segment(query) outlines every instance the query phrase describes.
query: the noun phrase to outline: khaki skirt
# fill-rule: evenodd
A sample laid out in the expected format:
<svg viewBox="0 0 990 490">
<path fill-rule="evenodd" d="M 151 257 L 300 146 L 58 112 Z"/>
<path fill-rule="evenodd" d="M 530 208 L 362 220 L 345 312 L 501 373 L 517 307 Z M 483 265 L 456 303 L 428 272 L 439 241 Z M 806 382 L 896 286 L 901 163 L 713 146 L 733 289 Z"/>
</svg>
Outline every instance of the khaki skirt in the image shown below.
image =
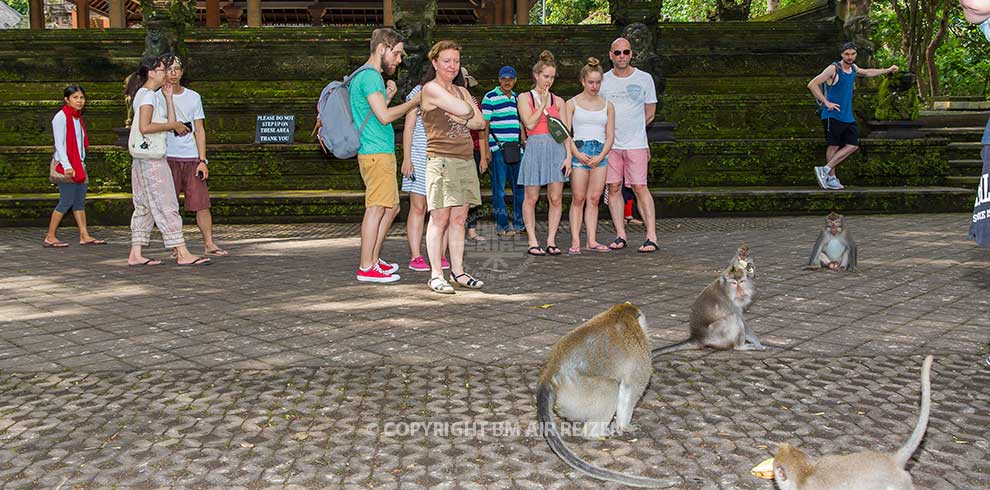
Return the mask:
<svg viewBox="0 0 990 490">
<path fill-rule="evenodd" d="M 467 204 L 474 206 L 481 204 L 480 185 L 477 170 L 473 160 L 439 156 L 432 156 L 427 158 L 426 167 L 426 193 L 428 210 L 459 206 Z"/>
</svg>

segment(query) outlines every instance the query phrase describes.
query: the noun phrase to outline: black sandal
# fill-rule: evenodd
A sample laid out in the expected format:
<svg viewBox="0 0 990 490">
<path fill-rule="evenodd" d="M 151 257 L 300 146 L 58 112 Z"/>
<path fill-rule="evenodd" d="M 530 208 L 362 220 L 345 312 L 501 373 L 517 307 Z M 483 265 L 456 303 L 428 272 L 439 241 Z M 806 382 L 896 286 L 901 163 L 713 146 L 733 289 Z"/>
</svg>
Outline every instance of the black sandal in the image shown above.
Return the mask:
<svg viewBox="0 0 990 490">
<path fill-rule="evenodd" d="M 484 282 L 476 279 L 470 275 L 465 272 L 461 274 L 452 274 L 451 277 L 456 285 L 472 289 L 480 289 L 484 286 Z M 461 283 L 458 279 L 462 277 L 467 277 L 468 279 L 466 283 Z"/>
<path fill-rule="evenodd" d="M 617 236 L 609 247 L 609 248 L 613 250 L 624 250 L 627 246 L 627 241 L 623 238 Z M 612 245 L 618 245 L 616 246 L 611 246 Z"/>
<path fill-rule="evenodd" d="M 530 255 L 535 256 L 544 256 L 548 255 L 546 253 L 541 247 L 537 246 L 532 246 L 534 247 L 530 247 L 527 253 Z M 534 253 L 534 250 L 538 251 L 538 253 Z"/>
<path fill-rule="evenodd" d="M 562 254 L 562 252 L 559 248 L 554 245 L 549 245 L 546 249 L 546 253 L 549 255 L 554 256 L 558 256 Z"/>
<path fill-rule="evenodd" d="M 638 250 L 639 253 L 651 253 L 655 252 L 659 249 L 658 245 L 654 242 L 650 240 L 646 240 L 641 246 L 642 247 L 653 247 L 653 250 Z"/>
</svg>

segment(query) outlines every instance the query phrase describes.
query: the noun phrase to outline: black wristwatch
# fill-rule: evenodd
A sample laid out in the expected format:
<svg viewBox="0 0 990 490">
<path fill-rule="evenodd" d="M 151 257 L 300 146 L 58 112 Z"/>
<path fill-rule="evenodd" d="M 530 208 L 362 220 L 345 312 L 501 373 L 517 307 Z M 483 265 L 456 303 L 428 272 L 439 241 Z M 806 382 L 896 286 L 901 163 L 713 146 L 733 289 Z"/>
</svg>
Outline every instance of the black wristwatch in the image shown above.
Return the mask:
<svg viewBox="0 0 990 490">
<path fill-rule="evenodd" d="M 206 159 L 201 159 L 200 158 L 199 163 L 203 163 L 203 164 L 208 166 L 208 160 Z"/>
</svg>

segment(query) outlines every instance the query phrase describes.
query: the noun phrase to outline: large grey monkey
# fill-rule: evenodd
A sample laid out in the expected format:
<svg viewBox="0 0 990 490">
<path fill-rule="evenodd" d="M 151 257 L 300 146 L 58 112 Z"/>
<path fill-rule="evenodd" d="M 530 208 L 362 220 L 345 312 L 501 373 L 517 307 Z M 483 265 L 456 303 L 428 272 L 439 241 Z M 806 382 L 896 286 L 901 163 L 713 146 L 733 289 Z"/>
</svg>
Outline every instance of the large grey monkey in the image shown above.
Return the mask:
<svg viewBox="0 0 990 490">
<path fill-rule="evenodd" d="M 833 270 L 844 269 L 848 271 L 855 271 L 858 265 L 857 254 L 857 246 L 850 233 L 846 228 L 845 217 L 832 211 L 826 218 L 826 226 L 819 235 L 809 257 L 808 263 L 805 268 L 811 270 L 817 270 L 823 267 Z"/>
<path fill-rule="evenodd" d="M 553 409 L 564 418 L 583 424 L 582 435 L 586 437 L 599 437 L 609 433 L 609 425 L 614 416 L 616 428 L 620 431 L 632 429 L 631 420 L 635 406 L 647 387 L 653 370 L 646 331 L 646 320 L 637 307 L 628 302 L 617 305 L 585 322 L 559 340 L 552 349 L 548 360 L 541 373 L 537 393 L 537 412 L 542 432 L 552 451 L 573 468 L 589 476 L 602 480 L 618 482 L 628 486 L 653 488 L 668 487 L 678 484 L 678 479 L 662 480 L 630 475 L 602 468 L 585 461 L 564 444 L 553 418 Z"/>
<path fill-rule="evenodd" d="M 688 340 L 652 350 L 652 357 L 684 350 L 702 349 L 706 347 L 722 350 L 766 350 L 757 337 L 745 323 L 743 317 L 743 310 L 752 302 L 755 295 L 755 270 L 749 255 L 749 247 L 743 244 L 726 269 L 698 295 L 692 306 L 690 320 L 690 335 Z"/>
</svg>

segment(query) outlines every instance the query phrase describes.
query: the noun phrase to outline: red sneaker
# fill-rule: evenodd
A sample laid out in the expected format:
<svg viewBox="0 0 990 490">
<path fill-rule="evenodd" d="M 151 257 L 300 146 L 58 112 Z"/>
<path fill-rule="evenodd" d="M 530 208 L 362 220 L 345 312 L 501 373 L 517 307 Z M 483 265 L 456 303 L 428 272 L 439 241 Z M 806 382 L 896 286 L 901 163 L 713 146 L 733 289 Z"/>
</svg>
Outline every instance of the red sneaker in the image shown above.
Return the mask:
<svg viewBox="0 0 990 490">
<path fill-rule="evenodd" d="M 383 259 L 379 258 L 378 263 L 379 268 L 386 274 L 393 274 L 399 270 L 399 263 L 392 263 L 388 262 Z"/>
<path fill-rule="evenodd" d="M 367 270 L 358 269 L 356 279 L 361 282 L 386 283 L 396 282 L 396 281 L 400 280 L 400 276 L 383 272 L 379 266 L 375 264 Z"/>
</svg>

